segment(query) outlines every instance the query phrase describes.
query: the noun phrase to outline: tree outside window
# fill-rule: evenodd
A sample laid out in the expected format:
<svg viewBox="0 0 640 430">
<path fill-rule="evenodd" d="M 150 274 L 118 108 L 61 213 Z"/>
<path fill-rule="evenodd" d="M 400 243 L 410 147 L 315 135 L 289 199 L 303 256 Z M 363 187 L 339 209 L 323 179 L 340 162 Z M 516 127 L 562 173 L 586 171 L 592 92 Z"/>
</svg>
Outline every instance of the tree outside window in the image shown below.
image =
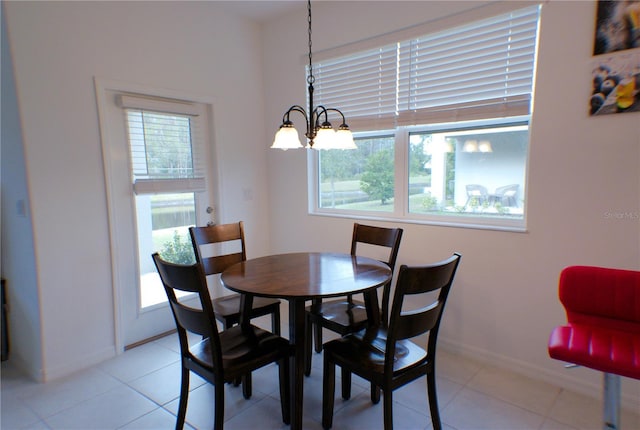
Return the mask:
<svg viewBox="0 0 640 430">
<path fill-rule="evenodd" d="M 319 207 L 325 208 L 361 211 L 376 211 L 389 212 L 393 211 L 393 202 L 395 188 L 394 147 L 395 143 L 394 136 L 382 136 L 355 138 L 358 149 L 349 151 L 335 150 L 319 151 L 319 172 L 320 178 Z"/>
</svg>

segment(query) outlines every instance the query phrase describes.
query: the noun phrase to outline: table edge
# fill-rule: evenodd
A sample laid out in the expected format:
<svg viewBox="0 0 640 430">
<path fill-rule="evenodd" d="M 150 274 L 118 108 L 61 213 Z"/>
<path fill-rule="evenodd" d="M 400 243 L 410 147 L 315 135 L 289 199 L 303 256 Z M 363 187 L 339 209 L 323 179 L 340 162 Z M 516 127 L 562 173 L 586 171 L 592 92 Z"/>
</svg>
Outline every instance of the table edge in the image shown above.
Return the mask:
<svg viewBox="0 0 640 430">
<path fill-rule="evenodd" d="M 376 284 L 360 289 L 352 291 L 348 293 L 343 292 L 319 295 L 307 295 L 285 296 L 281 294 L 258 293 L 252 292 L 251 294 L 256 297 L 262 297 L 287 300 L 287 301 L 296 300 L 311 300 L 315 298 L 325 298 L 342 297 L 348 294 L 358 294 L 366 292 L 372 289 L 376 289 L 391 281 L 393 273 L 390 267 L 385 263 L 374 258 L 363 256 L 356 256 L 356 257 L 369 260 L 386 265 L 389 271 L 389 274 L 387 279 Z M 223 279 L 225 271 L 235 266 L 246 262 L 246 261 L 255 260 L 268 257 L 305 254 L 328 254 L 352 257 L 351 253 L 331 252 L 292 252 L 288 253 L 272 254 L 254 258 L 241 262 L 236 263 L 221 273 L 220 280 L 223 287 L 239 294 L 250 294 L 245 291 L 228 285 Z"/>
</svg>

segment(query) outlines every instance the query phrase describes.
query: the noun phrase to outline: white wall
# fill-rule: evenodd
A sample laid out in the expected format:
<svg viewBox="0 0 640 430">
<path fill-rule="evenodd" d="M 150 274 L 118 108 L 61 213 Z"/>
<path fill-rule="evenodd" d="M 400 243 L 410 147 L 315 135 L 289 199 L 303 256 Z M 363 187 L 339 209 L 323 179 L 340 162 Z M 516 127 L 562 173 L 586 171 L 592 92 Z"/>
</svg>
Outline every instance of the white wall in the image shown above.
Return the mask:
<svg viewBox="0 0 640 430">
<path fill-rule="evenodd" d="M 551 0 L 543 4 L 534 114 L 531 130 L 528 188 L 528 233 L 516 233 L 406 224 L 400 224 L 405 230 L 398 260 L 400 264 L 418 264 L 438 260 L 458 250 L 464 256 L 443 322 L 440 344 L 520 371 L 595 395 L 600 394 L 601 376 L 588 369 L 563 370 L 562 364 L 549 358 L 547 352 L 548 336 L 553 327 L 566 321 L 564 312 L 557 298 L 557 281 L 560 270 L 567 265 L 582 264 L 638 269 L 640 256 L 639 242 L 640 212 L 639 174 L 640 114 L 632 113 L 590 118 L 587 114 L 591 82 L 591 66 L 596 4 L 592 2 L 559 1 Z M 307 215 L 306 154 L 302 151 L 273 151 L 268 154 L 272 243 L 274 253 L 301 250 L 348 250 L 353 220 Z M 465 8 L 478 7 L 480 2 L 423 1 L 419 2 L 340 2 L 322 1 L 313 4 L 313 48 L 319 51 L 445 16 Z M 304 57 L 306 50 L 306 20 L 303 12 L 284 16 L 267 24 L 264 35 L 267 125 L 278 126 L 285 111 L 291 104 L 305 104 Z M 625 379 L 623 383 L 624 400 L 637 406 L 640 386 L 637 382 Z M 630 218 L 607 217 L 608 213 L 635 214 Z"/>
<path fill-rule="evenodd" d="M 27 371 L 42 368 L 42 350 L 40 342 L 33 340 L 41 338 L 40 305 L 34 252 L 34 238 L 27 180 L 20 119 L 17 110 L 17 98 L 13 70 L 3 13 L 2 20 L 2 49 L 1 76 L 2 80 L 0 129 L 1 177 L 1 218 L 2 277 L 7 280 L 6 291 L 8 304 L 8 326 L 12 333 L 9 337 L 9 357 Z"/>
<path fill-rule="evenodd" d="M 264 136 L 260 33 L 258 25 L 231 15 L 214 2 L 3 2 L 14 63 L 19 108 L 23 126 L 24 152 L 28 178 L 37 267 L 39 296 L 30 296 L 31 305 L 41 309 L 42 334 L 16 325 L 12 325 L 12 337 L 37 346 L 22 363 L 35 379 L 50 380 L 114 355 L 114 308 L 111 274 L 106 190 L 93 77 L 194 94 L 213 99 L 214 139 L 218 158 L 225 161 L 219 165 L 220 195 L 219 222 L 243 219 L 246 224 L 249 256 L 263 255 L 269 250 L 265 141 L 255 137 Z M 11 272 L 3 252 L 3 274 Z M 31 357 L 40 348 L 42 352 L 42 362 Z M 15 207 L 16 201 L 8 201 L 8 207 Z"/>
</svg>

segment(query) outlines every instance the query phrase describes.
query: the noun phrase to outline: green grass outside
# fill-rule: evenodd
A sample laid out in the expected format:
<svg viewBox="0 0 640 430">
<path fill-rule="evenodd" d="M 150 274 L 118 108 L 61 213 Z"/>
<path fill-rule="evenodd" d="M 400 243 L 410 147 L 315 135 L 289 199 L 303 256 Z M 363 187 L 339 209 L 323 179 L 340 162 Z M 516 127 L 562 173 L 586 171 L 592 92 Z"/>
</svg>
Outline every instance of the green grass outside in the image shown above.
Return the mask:
<svg viewBox="0 0 640 430">
<path fill-rule="evenodd" d="M 360 191 L 360 180 L 346 180 L 344 181 L 339 181 L 335 182 L 333 190 L 341 192 L 348 191 Z M 412 176 L 408 179 L 410 184 L 421 183 L 425 183 L 429 180 L 429 176 L 421 175 L 423 176 Z M 320 183 L 320 192 L 328 192 L 332 191 L 331 183 L 327 181 Z"/>
<path fill-rule="evenodd" d="M 369 211 L 388 212 L 392 212 L 394 209 L 393 203 L 393 199 L 389 199 L 386 204 L 382 205 L 380 200 L 373 201 L 359 202 L 352 203 L 340 205 L 336 205 L 335 209 L 354 210 Z"/>
<path fill-rule="evenodd" d="M 369 211 L 392 212 L 394 209 L 393 204 L 395 200 L 391 199 L 385 204 L 383 206 L 379 200 L 373 201 L 351 203 L 340 205 L 336 205 L 336 209 Z M 425 194 L 417 194 L 409 197 L 410 203 L 410 207 L 412 208 L 412 212 L 425 213 L 430 212 L 425 209 L 421 210 L 422 206 L 422 202 L 426 196 Z"/>
<path fill-rule="evenodd" d="M 331 182 L 323 182 L 320 186 L 320 192 L 327 192 L 336 191 L 340 192 L 349 191 L 360 191 L 360 180 L 352 180 L 350 181 L 343 181 L 335 182 L 332 190 Z"/>
<path fill-rule="evenodd" d="M 428 194 L 416 194 L 409 196 L 409 201 L 411 213 L 453 216 L 469 216 L 500 217 L 518 219 L 522 218 L 522 214 L 515 214 L 487 212 L 485 213 L 479 212 L 451 210 L 429 210 L 423 203 Z M 379 201 L 360 202 L 340 205 L 336 205 L 335 209 L 349 210 L 358 211 L 358 210 L 365 211 L 390 212 L 394 211 L 393 203 L 393 199 L 390 199 L 387 204 L 383 205 Z"/>
</svg>

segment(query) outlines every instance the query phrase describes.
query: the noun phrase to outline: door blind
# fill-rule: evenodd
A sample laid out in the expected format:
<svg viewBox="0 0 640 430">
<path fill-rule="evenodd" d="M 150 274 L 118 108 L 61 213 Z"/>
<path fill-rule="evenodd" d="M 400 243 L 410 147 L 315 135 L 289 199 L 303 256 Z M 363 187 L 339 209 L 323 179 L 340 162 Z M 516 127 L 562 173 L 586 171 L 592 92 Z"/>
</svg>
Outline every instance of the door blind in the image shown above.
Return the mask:
<svg viewBox="0 0 640 430">
<path fill-rule="evenodd" d="M 199 136 L 198 116 L 193 109 L 178 103 L 156 102 L 149 104 L 147 99 L 128 96 L 120 98 L 126 119 L 133 186 L 136 194 L 200 191 L 205 189 L 205 167 L 202 155 L 202 140 Z"/>
</svg>

